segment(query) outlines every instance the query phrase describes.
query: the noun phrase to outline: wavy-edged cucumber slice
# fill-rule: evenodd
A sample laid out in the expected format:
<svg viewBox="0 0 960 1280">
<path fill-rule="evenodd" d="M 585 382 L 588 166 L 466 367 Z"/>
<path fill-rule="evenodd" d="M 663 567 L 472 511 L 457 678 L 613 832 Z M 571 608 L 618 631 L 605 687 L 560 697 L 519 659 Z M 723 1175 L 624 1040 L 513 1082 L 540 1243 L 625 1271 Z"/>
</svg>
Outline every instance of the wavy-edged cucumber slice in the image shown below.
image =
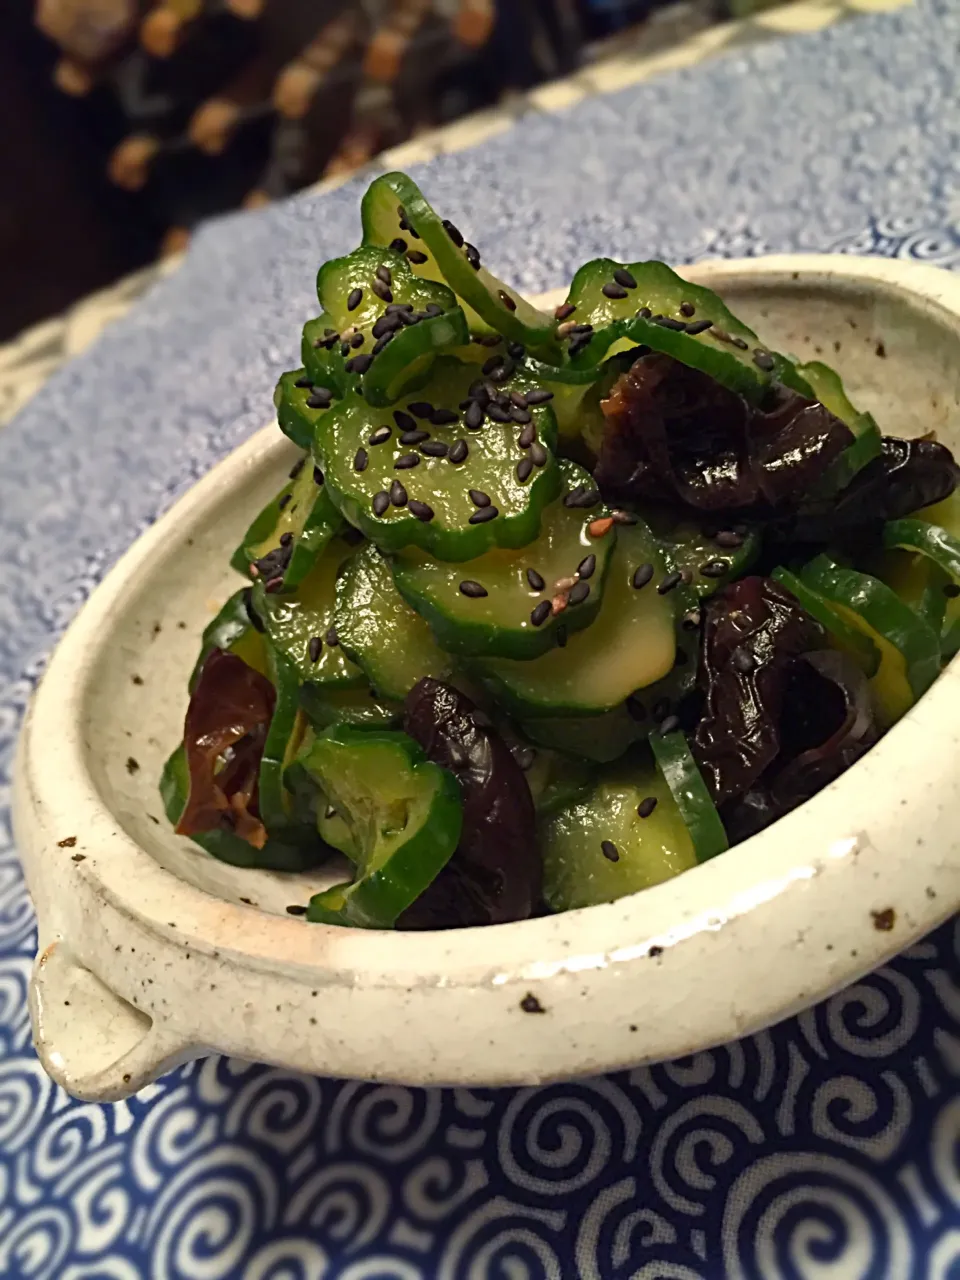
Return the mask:
<svg viewBox="0 0 960 1280">
<path fill-rule="evenodd" d="M 881 661 L 880 651 L 868 634 L 862 629 L 852 623 L 814 589 L 785 567 L 777 567 L 771 572 L 771 577 L 793 595 L 803 609 L 822 625 L 828 631 L 833 646 L 853 658 L 868 677 L 873 677 L 879 669 Z"/>
<path fill-rule="evenodd" d="M 336 328 L 343 341 L 323 351 L 340 388 L 346 393 L 362 384 L 364 397 L 371 405 L 391 405 L 432 357 L 470 341 L 466 318 L 453 292 L 440 282 L 416 276 L 403 256 L 389 249 L 367 243 L 344 257 L 325 262 L 317 274 L 317 292 L 323 310 L 324 335 L 329 324 Z"/>
<path fill-rule="evenodd" d="M 692 842 L 697 862 L 704 862 L 728 849 L 728 839 L 722 822 L 683 734 L 679 732 L 665 734 L 653 733 L 649 740 L 659 771 L 670 790 Z"/>
<path fill-rule="evenodd" d="M 929 687 L 940 671 L 940 646 L 937 634 L 885 584 L 876 578 L 839 565 L 829 555 L 821 554 L 803 568 L 800 574 L 801 581 L 813 589 L 850 624 L 864 632 L 881 653 L 880 667 L 870 682 L 879 713 L 887 727 L 899 719 Z"/>
<path fill-rule="evenodd" d="M 662 553 L 647 525 L 640 519 L 636 525 L 620 526 L 599 614 L 590 627 L 570 637 L 565 645 L 528 662 L 509 659 L 477 659 L 473 667 L 494 696 L 525 722 L 547 716 L 590 715 L 614 709 L 633 693 L 662 679 L 673 669 L 676 652 L 674 591 L 661 594 L 658 586 L 668 581 Z M 638 570 L 649 565 L 653 574 L 639 589 L 633 585 Z"/>
<path fill-rule="evenodd" d="M 652 261 L 622 264 L 607 257 L 585 263 L 574 276 L 564 308 L 561 332 L 568 344 L 567 353 L 574 368 L 589 368 L 625 346 L 641 344 L 712 376 L 716 381 L 756 402 L 774 377 L 806 393 L 810 392 L 789 361 L 765 348 L 753 331 L 737 319 L 713 291 L 685 281 L 663 262 Z"/>
<path fill-rule="evenodd" d="M 368 684 L 344 687 L 304 683 L 300 690 L 300 703 L 309 721 L 318 733 L 337 723 L 353 724 L 359 727 L 394 728 L 402 726 L 403 704 L 380 698 Z"/>
<path fill-rule="evenodd" d="M 406 549 L 392 560 L 393 575 L 400 594 L 429 623 L 440 644 L 450 653 L 471 656 L 500 656 L 527 660 L 538 656 L 555 646 L 560 626 L 570 635 L 590 625 L 600 608 L 606 576 L 616 537 L 614 525 L 601 537 L 590 537 L 589 526 L 603 511 L 599 507 L 586 511 L 559 498 L 545 508 L 538 538 L 518 551 L 494 549 L 471 561 L 454 564 L 437 560 L 419 549 Z M 573 462 L 560 462 L 564 494 L 592 488 L 592 476 Z M 549 607 L 555 596 L 569 592 L 570 606 L 554 615 Z"/>
<path fill-rule="evenodd" d="M 250 564 L 267 559 L 258 569 L 258 574 L 267 578 L 281 576 L 287 589 L 297 586 L 313 566 L 329 539 L 343 528 L 343 520 L 319 479 L 310 456 L 306 455 L 296 465 L 287 483 L 254 520 L 231 559 L 231 566 L 245 577 L 250 578 Z"/>
<path fill-rule="evenodd" d="M 319 840 L 302 844 L 293 843 L 283 838 L 270 837 L 262 848 L 258 848 L 228 830 L 213 830 L 188 837 L 198 846 L 224 863 L 243 868 L 262 868 L 276 871 L 299 872 L 322 863 L 330 856 L 330 850 Z M 184 746 L 181 742 L 165 764 L 160 781 L 160 793 L 168 821 L 175 827 L 178 823 L 186 805 L 189 792 L 189 776 Z"/>
<path fill-rule="evenodd" d="M 344 388 L 344 375 L 342 363 L 340 332 L 329 315 L 324 313 L 304 323 L 301 340 L 301 362 L 303 366 L 303 376 L 309 380 L 311 385 L 307 394 L 318 394 L 323 398 L 326 392 L 333 398 L 340 398 Z"/>
<path fill-rule="evenodd" d="M 882 452 L 881 434 L 872 415 L 859 411 L 851 404 L 838 373 L 822 362 L 815 361 L 795 366 L 796 372 L 810 387 L 814 396 L 831 413 L 849 427 L 855 439 L 834 461 L 817 485 L 817 493 L 838 492 L 847 486 L 859 471 Z"/>
<path fill-rule="evenodd" d="M 296 668 L 300 680 L 326 686 L 346 687 L 363 685 L 367 682 L 360 668 L 350 661 L 337 639 L 335 628 L 335 592 L 336 578 L 341 566 L 353 553 L 356 545 L 336 536 L 327 545 L 311 571 L 293 592 L 268 592 L 262 580 L 253 589 L 253 607 L 263 623 L 268 642 Z"/>
<path fill-rule="evenodd" d="M 445 678 L 451 666 L 450 658 L 437 644 L 426 621 L 407 604 L 397 589 L 390 567 L 377 547 L 368 544 L 361 548 L 344 564 L 336 585 L 335 625 L 341 646 L 364 672 L 377 693 L 387 699 L 402 700 L 423 677 Z"/>
<path fill-rule="evenodd" d="M 349 830 L 356 876 L 352 883 L 336 886 L 310 899 L 309 921 L 365 928 L 389 928 L 434 879 L 456 849 L 462 825 L 462 803 L 457 778 L 428 759 L 416 743 L 405 734 L 338 725 L 313 741 L 298 761 L 312 775 Z"/>
<path fill-rule="evenodd" d="M 738 531 L 725 530 L 743 540 L 735 547 L 722 547 L 693 521 L 681 517 L 674 511 L 658 510 L 639 508 L 662 549 L 669 569 L 680 570 L 696 595 L 702 598 L 711 595 L 721 586 L 746 574 L 759 554 L 762 537 L 755 527 L 738 524 Z M 705 565 L 709 572 L 702 572 Z"/>
<path fill-rule="evenodd" d="M 250 588 L 241 588 L 228 599 L 202 633 L 200 652 L 189 679 L 188 687 L 191 693 L 195 687 L 205 660 L 215 648 L 234 654 L 249 666 L 263 675 L 268 675 L 268 663 L 263 637 L 253 624 L 250 614 Z"/>
<path fill-rule="evenodd" d="M 308 727 L 307 719 L 300 706 L 300 678 L 295 664 L 268 642 L 266 648 L 270 677 L 276 693 L 275 707 L 264 746 L 259 773 L 257 801 L 261 819 L 269 834 L 296 843 L 310 838 L 309 830 L 303 827 L 295 810 L 293 796 L 284 783 L 284 773 L 299 751 Z"/>
<path fill-rule="evenodd" d="M 697 861 L 692 840 L 672 794 L 662 775 L 653 768 L 646 752 L 635 752 L 604 775 L 586 798 L 576 800 L 540 823 L 539 832 L 544 865 L 544 897 L 553 911 L 564 911 L 608 902 L 656 885 L 694 867 Z M 647 816 L 640 817 L 641 805 Z"/>
<path fill-rule="evenodd" d="M 471 331 L 477 328 L 477 318 L 511 340 L 533 347 L 550 343 L 556 321 L 481 266 L 479 251 L 465 243 L 459 231 L 435 212 L 414 182 L 405 173 L 393 172 L 376 178 L 366 192 L 361 207 L 364 243 L 379 245 L 404 244 L 404 252 L 414 271 L 427 279 L 444 281 L 467 305 L 467 317 Z"/>
<path fill-rule="evenodd" d="M 549 402 L 528 407 L 496 405 L 496 419 L 473 410 L 470 392 L 479 382 L 476 367 L 443 356 L 436 363 L 428 383 L 412 397 L 404 397 L 391 413 L 372 409 L 359 395 L 348 396 L 326 417 L 315 448 L 331 494 L 343 515 L 383 549 L 394 551 L 414 544 L 442 560 L 472 560 L 493 546 L 523 547 L 538 535 L 542 510 L 558 494 L 561 478 L 553 452 L 557 428 Z M 505 397 L 536 389 L 535 381 L 520 370 L 494 390 Z M 470 495 L 471 490 L 486 493 L 491 503 L 481 511 Z M 519 442 L 526 426 L 531 426 L 537 438 L 525 449 Z"/>
</svg>

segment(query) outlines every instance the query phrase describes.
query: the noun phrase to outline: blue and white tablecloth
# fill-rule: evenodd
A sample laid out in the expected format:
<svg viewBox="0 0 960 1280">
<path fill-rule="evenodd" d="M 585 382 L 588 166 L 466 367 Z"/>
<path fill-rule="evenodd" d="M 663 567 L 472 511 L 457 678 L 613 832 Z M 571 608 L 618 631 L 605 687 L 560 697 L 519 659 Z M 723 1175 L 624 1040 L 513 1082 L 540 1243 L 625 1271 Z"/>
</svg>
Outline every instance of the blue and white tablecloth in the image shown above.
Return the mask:
<svg viewBox="0 0 960 1280">
<path fill-rule="evenodd" d="M 224 1059 L 193 1063 L 126 1103 L 102 1106 L 73 1103 L 45 1077 L 31 1050 L 25 993 L 34 949 L 33 921 L 9 831 L 10 762 L 19 719 L 51 644 L 119 552 L 201 474 L 269 417 L 274 378 L 296 360 L 300 324 L 316 309 L 311 287 L 317 262 L 356 241 L 360 180 L 337 192 L 222 221 L 199 236 L 183 266 L 81 360 L 63 370 L 0 436 L 0 1267 L 0 1276 L 76 1280 L 269 1280 L 576 1277 L 672 1280 L 960 1277 L 960 933 L 950 924 L 889 966 L 801 1017 L 710 1054 L 627 1074 L 532 1090 L 416 1090 L 308 1079 Z M 723 58 L 550 116 L 533 114 L 475 150 L 427 164 L 415 176 L 501 272 L 533 292 L 566 281 L 578 263 L 594 254 L 675 259 L 806 249 L 908 256 L 954 268 L 960 260 L 960 5 L 941 0 Z"/>
</svg>

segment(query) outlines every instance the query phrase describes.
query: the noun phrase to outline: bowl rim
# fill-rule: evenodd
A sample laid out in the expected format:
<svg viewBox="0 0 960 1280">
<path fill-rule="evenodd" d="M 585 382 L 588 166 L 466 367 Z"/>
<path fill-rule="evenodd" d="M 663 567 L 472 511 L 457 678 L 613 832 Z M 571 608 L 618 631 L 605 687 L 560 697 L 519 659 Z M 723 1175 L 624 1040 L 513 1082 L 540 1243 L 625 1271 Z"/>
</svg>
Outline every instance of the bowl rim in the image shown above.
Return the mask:
<svg viewBox="0 0 960 1280">
<path fill-rule="evenodd" d="M 212 504 L 224 499 L 241 476 L 291 455 L 292 446 L 272 426 L 262 429 L 204 476 L 131 546 L 84 605 L 55 650 L 26 716 L 18 748 L 14 802 L 16 834 L 41 925 L 41 960 L 62 940 L 112 990 L 123 986 L 103 947 L 78 937 L 73 898 L 97 915 L 148 940 L 158 953 L 186 950 L 212 958 L 240 981 L 270 976 L 293 990 L 312 985 L 349 993 L 354 1009 L 365 994 L 398 992 L 435 1018 L 468 1016 L 470 994 L 485 993 L 513 1011 L 531 991 L 555 1014 L 554 1027 L 577 1016 L 598 1038 L 590 1054 L 579 1041 L 549 1035 L 549 1064 L 534 1042 L 544 1031 L 541 1018 L 513 1018 L 513 1034 L 527 1041 L 518 1070 L 505 1063 L 477 1071 L 462 1064 L 462 1049 L 422 1070 L 380 1073 L 410 1083 L 511 1083 L 604 1070 L 687 1052 L 755 1030 L 820 998 L 880 963 L 943 920 L 960 902 L 960 878 L 949 857 L 958 848 L 960 793 L 952 761 L 951 722 L 960 721 L 960 668 L 954 662 L 901 722 L 842 778 L 775 825 L 694 871 L 616 902 L 514 924 L 428 933 L 369 933 L 306 923 L 215 898 L 169 873 L 115 822 L 87 767 L 82 723 L 87 684 L 131 589 L 149 578 L 155 564 L 199 528 Z M 942 270 L 893 260 L 829 255 L 785 255 L 713 262 L 679 268 L 689 279 L 716 286 L 748 279 L 842 288 L 872 287 L 907 298 L 960 334 L 960 278 Z M 169 1018 L 160 1055 L 125 1082 L 127 1093 L 174 1055 L 206 1042 L 201 1011 L 180 1010 Z M 632 1016 L 661 1021 L 663 1033 L 637 1040 L 600 1034 L 614 999 Z M 31 1000 L 38 1046 L 51 1074 L 82 1094 L 83 1085 L 45 1039 L 37 1000 Z M 71 850 L 57 847 L 59 836 L 80 826 L 96 854 L 71 867 Z M 334 1055 L 325 1070 L 357 1075 L 355 1052 Z M 57 905 L 49 885 L 69 874 L 78 892 Z M 916 782 L 916 804 L 903 798 L 903 771 L 907 760 Z M 622 979 L 643 964 L 642 1002 Z M 45 747 L 58 739 L 55 766 Z M 538 300 L 547 306 L 563 295 L 557 291 Z M 893 909 L 893 926 L 877 924 Z"/>
</svg>

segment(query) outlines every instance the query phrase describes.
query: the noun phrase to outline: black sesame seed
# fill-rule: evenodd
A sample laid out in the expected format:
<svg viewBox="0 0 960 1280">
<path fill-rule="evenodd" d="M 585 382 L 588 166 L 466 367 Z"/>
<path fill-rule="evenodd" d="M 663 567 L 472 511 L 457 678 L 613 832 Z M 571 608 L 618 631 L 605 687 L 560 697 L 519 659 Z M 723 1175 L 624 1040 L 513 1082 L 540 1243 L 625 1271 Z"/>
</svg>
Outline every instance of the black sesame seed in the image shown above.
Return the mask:
<svg viewBox="0 0 960 1280">
<path fill-rule="evenodd" d="M 372 283 L 373 292 L 385 303 L 393 303 L 393 295 L 391 289 L 381 279 L 377 278 Z"/>
<path fill-rule="evenodd" d="M 570 331 L 571 335 L 580 336 L 588 334 L 593 335 L 593 325 L 589 323 L 582 323 L 572 327 Z"/>
<path fill-rule="evenodd" d="M 291 546 L 293 541 L 293 536 L 292 532 L 288 531 L 281 535 L 279 542 L 281 547 L 285 549 Z"/>
<path fill-rule="evenodd" d="M 428 457 L 439 458 L 446 457 L 449 451 L 449 447 L 445 442 L 441 441 L 429 440 L 422 445 L 420 450 L 422 454 Z"/>
<path fill-rule="evenodd" d="M 747 650 L 739 648 L 734 651 L 732 657 L 733 665 L 740 674 L 749 674 L 755 669 L 755 661 L 752 654 Z"/>
<path fill-rule="evenodd" d="M 378 340 L 389 333 L 393 333 L 400 326 L 401 322 L 397 313 L 390 313 L 379 317 L 373 326 L 371 331 L 374 338 Z"/>
<path fill-rule="evenodd" d="M 492 402 L 487 405 L 486 410 L 486 416 L 495 422 L 503 424 L 508 423 L 512 421 L 510 413 L 498 404 Z"/>
<path fill-rule="evenodd" d="M 412 431 L 416 429 L 416 420 L 410 415 L 401 410 L 393 410 L 393 417 L 397 428 L 402 432 Z"/>
<path fill-rule="evenodd" d="M 469 243 L 465 243 L 464 248 L 466 259 L 473 269 L 479 271 L 481 264 L 481 259 L 480 254 L 476 247 Z"/>
<path fill-rule="evenodd" d="M 376 274 L 377 278 L 389 287 L 392 283 L 392 275 L 390 269 L 386 265 L 382 264 L 376 268 Z"/>
<path fill-rule="evenodd" d="M 303 376 L 295 380 L 294 386 L 299 389 L 311 388 L 313 384 L 310 376 Z"/>
<path fill-rule="evenodd" d="M 588 597 L 590 593 L 590 586 L 588 582 L 578 582 L 571 589 L 568 596 L 568 605 L 574 606 L 584 602 Z"/>
<path fill-rule="evenodd" d="M 525 398 L 528 406 L 539 405 L 545 403 L 554 398 L 554 393 L 548 390 L 541 388 L 536 388 L 525 393 Z"/>
<path fill-rule="evenodd" d="M 468 490 L 468 495 L 475 506 L 479 508 L 483 508 L 488 507 L 491 503 L 490 497 L 485 492 L 472 488 Z"/>
<path fill-rule="evenodd" d="M 532 611 L 530 615 L 531 624 L 535 627 L 540 627 L 551 616 L 552 610 L 552 606 L 550 601 L 544 600 L 537 604 Z"/>
<path fill-rule="evenodd" d="M 491 505 L 491 506 L 478 510 L 469 517 L 468 523 L 473 524 L 480 524 L 488 522 L 496 517 L 500 513 L 496 507 Z"/>
<path fill-rule="evenodd" d="M 362 332 L 358 331 L 351 338 L 350 342 L 353 349 L 358 349 L 364 345 L 365 340 L 365 336 Z"/>
<path fill-rule="evenodd" d="M 681 315 L 688 318 L 693 316 L 696 310 L 694 305 L 688 301 L 682 301 L 679 307 L 679 310 Z"/>
<path fill-rule="evenodd" d="M 347 311 L 354 311 L 361 303 L 363 296 L 363 290 L 360 288 L 354 288 L 350 293 L 347 300 Z"/>
<path fill-rule="evenodd" d="M 499 298 L 503 305 L 511 312 L 515 312 L 517 308 L 517 303 L 505 290 L 501 289 L 498 293 Z"/>
<path fill-rule="evenodd" d="M 597 488 L 586 488 L 578 485 L 564 500 L 564 505 L 576 508 L 588 509 L 598 504 L 602 498 Z"/>
<path fill-rule="evenodd" d="M 412 402 L 407 405 L 409 412 L 419 419 L 430 419 L 434 411 L 434 407 L 431 403 L 422 401 Z"/>
<path fill-rule="evenodd" d="M 371 355 L 376 356 L 380 354 L 390 342 L 395 338 L 395 331 L 390 331 L 378 339 L 372 348 Z"/>
<path fill-rule="evenodd" d="M 320 486 L 324 485 L 324 476 L 320 467 L 314 465 L 313 474 L 313 478 L 315 485 Z"/>
<path fill-rule="evenodd" d="M 391 241 L 389 248 L 395 252 L 402 254 L 406 252 L 407 248 L 407 242 L 403 239 L 398 237 Z"/>
<path fill-rule="evenodd" d="M 526 349 L 520 342 L 511 342 L 507 344 L 507 352 L 513 359 L 518 361 L 523 360 L 526 354 Z"/>
<path fill-rule="evenodd" d="M 386 306 L 385 310 L 385 314 L 399 314 L 412 312 L 414 308 L 413 304 L 409 302 L 395 302 Z"/>
<path fill-rule="evenodd" d="M 535 466 L 539 467 L 544 465 L 547 461 L 548 456 L 546 448 L 539 442 L 534 442 L 530 450 L 530 457 Z"/>
<path fill-rule="evenodd" d="M 465 461 L 468 455 L 468 447 L 465 440 L 461 439 L 454 443 L 450 450 L 448 457 L 450 462 L 454 464 L 460 464 Z"/>
<path fill-rule="evenodd" d="M 672 317 L 661 316 L 659 317 L 654 317 L 654 322 L 663 328 L 678 332 L 683 332 L 687 329 L 684 321 L 678 320 Z"/>
<path fill-rule="evenodd" d="M 420 455 L 411 453 L 403 455 L 396 460 L 394 464 L 394 469 L 406 470 L 418 466 L 420 462 Z"/>
<path fill-rule="evenodd" d="M 948 598 L 955 598 L 960 597 L 960 586 L 955 583 L 948 583 L 943 588 L 943 594 Z"/>
<path fill-rule="evenodd" d="M 418 250 L 409 250 L 406 255 L 408 260 L 415 265 L 422 265 L 428 261 L 428 256 L 424 253 Z"/>
<path fill-rule="evenodd" d="M 427 504 L 418 500 L 410 499 L 408 503 L 408 510 L 419 520 L 423 522 L 428 522 L 434 518 L 434 510 Z"/>
<path fill-rule="evenodd" d="M 481 370 L 485 376 L 489 375 L 501 366 L 503 362 L 503 355 L 496 355 L 487 359 L 482 365 Z"/>
<path fill-rule="evenodd" d="M 322 639 L 318 634 L 309 640 L 308 647 L 308 654 L 311 663 L 315 664 L 319 659 L 322 649 Z"/>
<path fill-rule="evenodd" d="M 637 281 L 631 272 L 625 268 L 621 267 L 614 271 L 613 276 L 614 281 L 621 286 L 627 289 L 635 289 L 637 286 Z"/>
<path fill-rule="evenodd" d="M 457 227 L 448 219 L 443 219 L 442 224 L 449 237 L 459 249 L 464 246 L 464 238 Z"/>
<path fill-rule="evenodd" d="M 650 319 L 652 316 L 651 308 L 644 306 L 638 309 L 637 314 L 638 317 L 644 319 Z"/>
<path fill-rule="evenodd" d="M 289 472 L 289 479 L 294 480 L 300 475 L 304 467 L 306 461 L 306 457 L 303 457 L 296 462 Z"/>
<path fill-rule="evenodd" d="M 536 427 L 532 422 L 527 424 L 519 434 L 517 440 L 518 446 L 522 449 L 527 449 L 531 447 L 536 439 Z"/>
<path fill-rule="evenodd" d="M 529 567 L 526 571 L 526 578 L 531 589 L 538 592 L 543 590 L 545 586 L 545 580 L 537 571 Z"/>
<path fill-rule="evenodd" d="M 278 508 L 281 512 L 288 505 L 292 498 L 292 493 L 286 493 L 278 501 Z"/>
<path fill-rule="evenodd" d="M 601 850 L 605 858 L 610 861 L 615 863 L 619 861 L 619 852 L 615 844 L 609 840 L 603 840 L 601 843 Z"/>
<path fill-rule="evenodd" d="M 775 359 L 770 353 L 761 349 L 755 349 L 753 353 L 753 363 L 764 372 L 771 372 L 775 367 Z"/>
<path fill-rule="evenodd" d="M 328 645 L 335 648 L 339 643 L 337 631 L 335 627 L 331 626 L 328 630 L 325 636 L 325 640 Z"/>
<path fill-rule="evenodd" d="M 605 283 L 602 288 L 602 293 L 608 298 L 617 300 L 622 299 L 627 297 L 627 290 L 617 283 Z"/>
<path fill-rule="evenodd" d="M 389 492 L 390 502 L 397 507 L 402 507 L 406 505 L 407 501 L 407 491 L 399 480 L 395 480 L 392 484 Z"/>
<path fill-rule="evenodd" d="M 730 337 L 729 340 L 733 346 L 744 351 L 749 349 L 749 344 L 744 339 L 737 337 Z"/>
<path fill-rule="evenodd" d="M 679 571 L 674 571 L 666 575 L 657 588 L 658 594 L 665 595 L 679 585 L 682 580 L 682 573 Z"/>
<path fill-rule="evenodd" d="M 653 812 L 657 805 L 657 797 L 649 796 L 640 802 L 637 808 L 638 816 L 643 819 L 648 818 Z"/>
<path fill-rule="evenodd" d="M 686 330 L 689 335 L 695 336 L 711 328 L 714 322 L 708 319 L 701 319 L 687 324 Z"/>
<path fill-rule="evenodd" d="M 664 736 L 674 732 L 680 727 L 680 718 L 676 715 L 668 715 L 659 726 L 659 733 Z"/>
<path fill-rule="evenodd" d="M 524 483 L 532 473 L 534 465 L 532 460 L 528 455 L 520 460 L 516 467 L 516 475 L 517 479 L 520 483 Z"/>
<path fill-rule="evenodd" d="M 430 434 L 428 431 L 414 427 L 413 429 L 402 432 L 399 438 L 401 444 L 414 446 L 430 439 Z"/>
<path fill-rule="evenodd" d="M 531 424 L 532 420 L 531 415 L 527 409 L 513 406 L 510 411 L 513 421 L 519 425 Z"/>
<path fill-rule="evenodd" d="M 555 309 L 554 315 L 557 320 L 562 322 L 568 319 L 576 310 L 576 305 L 568 302 L 564 302 Z"/>
<path fill-rule="evenodd" d="M 368 455 L 365 449 L 361 448 L 357 450 L 354 461 L 354 471 L 361 472 L 366 469 L 368 462 Z"/>
<path fill-rule="evenodd" d="M 525 394 L 517 390 L 510 391 L 510 401 L 518 408 L 525 409 L 527 406 L 527 399 Z"/>
<path fill-rule="evenodd" d="M 743 536 L 733 530 L 722 530 L 716 534 L 714 540 L 718 546 L 727 549 L 735 549 L 741 547 L 744 541 Z"/>
<path fill-rule="evenodd" d="M 314 409 L 324 409 L 329 408 L 332 400 L 332 394 L 328 389 L 315 387 L 312 393 L 306 400 L 307 407 Z"/>
<path fill-rule="evenodd" d="M 718 578 L 723 576 L 729 570 L 729 561 L 723 560 L 713 560 L 705 563 L 699 566 L 699 571 L 702 576 L 709 578 Z"/>
<path fill-rule="evenodd" d="M 443 408 L 435 408 L 430 416 L 430 420 L 433 425 L 440 426 L 451 425 L 459 421 L 459 414 L 451 409 Z"/>
<path fill-rule="evenodd" d="M 466 411 L 464 420 L 467 427 L 476 430 L 482 427 L 485 415 L 483 406 L 477 401 L 471 401 L 469 406 Z"/>
<path fill-rule="evenodd" d="M 488 596 L 488 592 L 480 583 L 473 580 L 463 580 L 459 585 L 459 589 L 462 594 L 469 598 L 483 598 Z"/>
<path fill-rule="evenodd" d="M 372 506 L 375 515 L 379 517 L 385 513 L 390 504 L 390 495 L 385 491 L 381 490 L 374 496 Z"/>
<path fill-rule="evenodd" d="M 363 375 L 368 371 L 373 361 L 372 355 L 368 354 L 362 354 L 354 357 L 350 364 L 352 367 L 352 372 L 358 375 Z"/>
<path fill-rule="evenodd" d="M 388 425 L 382 425 L 373 432 L 368 439 L 368 443 L 372 446 L 380 445 L 390 438 L 393 429 Z"/>
<path fill-rule="evenodd" d="M 562 504 L 570 509 L 579 505 L 579 500 L 586 491 L 585 485 L 578 485 L 564 496 Z"/>
<path fill-rule="evenodd" d="M 594 574 L 596 567 L 596 555 L 590 552 L 579 564 L 577 570 L 578 575 L 581 580 L 589 579 Z"/>
</svg>

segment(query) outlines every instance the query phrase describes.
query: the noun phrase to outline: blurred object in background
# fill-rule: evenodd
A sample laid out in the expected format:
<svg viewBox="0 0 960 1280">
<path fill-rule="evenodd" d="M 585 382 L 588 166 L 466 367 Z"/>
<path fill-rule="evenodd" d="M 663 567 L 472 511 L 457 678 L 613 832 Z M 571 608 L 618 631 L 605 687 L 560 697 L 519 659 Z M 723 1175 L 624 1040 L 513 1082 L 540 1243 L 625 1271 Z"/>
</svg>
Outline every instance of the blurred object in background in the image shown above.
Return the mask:
<svg viewBox="0 0 960 1280">
<path fill-rule="evenodd" d="M 185 246 L 195 225 L 210 216 L 238 207 L 254 208 L 324 178 L 339 178 L 367 164 L 380 152 L 591 62 L 657 10 L 664 40 L 678 40 L 751 0 L 697 0 L 668 6 L 665 0 L 7 0 L 0 15 L 0 118 L 19 122 L 0 142 L 0 268 L 6 286 L 0 295 L 0 340 L 129 270 Z"/>
</svg>

